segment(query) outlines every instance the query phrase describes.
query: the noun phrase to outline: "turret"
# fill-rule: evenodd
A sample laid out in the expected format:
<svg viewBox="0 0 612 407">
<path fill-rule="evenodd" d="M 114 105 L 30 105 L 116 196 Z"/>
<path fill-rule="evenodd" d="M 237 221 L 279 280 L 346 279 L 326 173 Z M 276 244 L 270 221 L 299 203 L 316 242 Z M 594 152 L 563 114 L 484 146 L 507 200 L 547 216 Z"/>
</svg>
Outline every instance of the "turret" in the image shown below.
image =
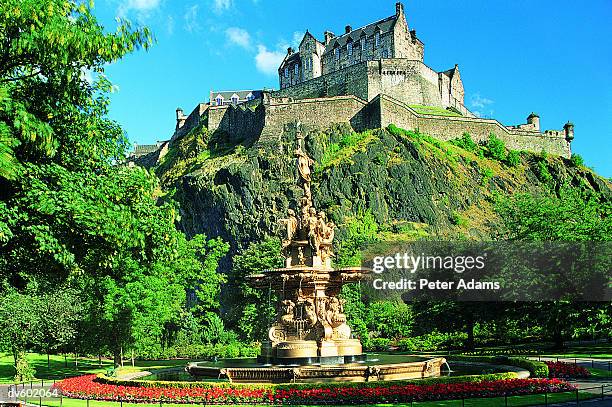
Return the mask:
<svg viewBox="0 0 612 407">
<path fill-rule="evenodd" d="M 571 142 L 574 138 L 574 124 L 568 121 L 564 126 L 565 138 L 568 142 Z"/>
<path fill-rule="evenodd" d="M 539 115 L 533 112 L 527 117 L 527 124 L 533 125 L 534 129 L 538 131 L 540 130 L 540 119 Z"/>
<path fill-rule="evenodd" d="M 176 113 L 176 123 L 177 121 L 176 128 L 178 129 L 182 127 L 186 119 L 186 117 L 182 108 L 178 107 L 177 106 Z"/>
<path fill-rule="evenodd" d="M 326 31 L 324 33 L 324 44 L 327 45 L 335 36 L 334 32 Z"/>
</svg>

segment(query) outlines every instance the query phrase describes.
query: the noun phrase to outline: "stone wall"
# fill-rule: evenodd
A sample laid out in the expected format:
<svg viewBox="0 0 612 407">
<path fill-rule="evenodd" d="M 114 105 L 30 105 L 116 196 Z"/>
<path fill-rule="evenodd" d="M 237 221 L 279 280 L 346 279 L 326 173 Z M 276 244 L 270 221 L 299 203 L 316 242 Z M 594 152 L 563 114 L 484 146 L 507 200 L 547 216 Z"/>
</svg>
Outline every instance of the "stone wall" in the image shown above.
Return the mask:
<svg viewBox="0 0 612 407">
<path fill-rule="evenodd" d="M 544 151 L 567 158 L 571 157 L 570 142 L 566 139 L 564 131 L 548 130 L 544 133 L 531 129 L 506 127 L 495 120 L 470 117 L 451 117 L 419 114 L 405 103 L 382 93 L 368 102 L 353 95 L 306 99 L 276 98 L 265 95 L 263 103 L 250 106 L 214 106 L 205 108 L 202 118 L 210 131 L 222 131 L 227 134 L 229 143 L 238 143 L 247 140 L 263 143 L 278 143 L 286 125 L 299 121 L 306 126 L 323 129 L 337 123 L 347 123 L 356 131 L 385 127 L 391 124 L 409 130 L 416 130 L 442 140 L 448 140 L 460 137 L 467 131 L 477 143 L 486 141 L 491 133 L 503 140 L 508 148 L 536 152 Z M 195 123 L 199 121 L 194 119 L 185 122 L 181 132 L 186 132 L 190 130 L 188 123 Z"/>
<path fill-rule="evenodd" d="M 206 125 L 210 131 L 221 131 L 227 134 L 229 143 L 239 143 L 246 140 L 257 140 L 261 134 L 264 124 L 264 119 L 266 112 L 264 107 L 261 103 L 249 105 L 245 104 L 238 105 L 214 106 L 208 107 Z"/>
<path fill-rule="evenodd" d="M 465 117 L 448 117 L 418 114 L 412 109 L 400 101 L 386 95 L 381 95 L 375 102 L 380 113 L 380 126 L 385 127 L 392 123 L 401 128 L 409 130 L 416 130 L 442 140 L 448 140 L 460 137 L 467 131 L 476 142 L 486 141 L 491 133 L 503 140 L 507 147 L 511 149 L 538 152 L 544 150 L 549 153 L 569 158 L 571 154 L 570 144 L 565 138 L 562 132 L 554 131 L 542 132 L 517 129 L 510 129 L 504 126 L 496 120 Z"/>
<path fill-rule="evenodd" d="M 369 120 L 375 115 L 368 103 L 354 96 L 350 95 L 325 98 L 297 100 L 286 98 L 272 98 L 265 105 L 265 125 L 260 140 L 266 143 L 278 140 L 282 134 L 285 125 L 299 121 L 306 126 L 323 129 L 335 123 L 348 123 L 356 132 L 371 128 L 375 125 Z"/>
</svg>

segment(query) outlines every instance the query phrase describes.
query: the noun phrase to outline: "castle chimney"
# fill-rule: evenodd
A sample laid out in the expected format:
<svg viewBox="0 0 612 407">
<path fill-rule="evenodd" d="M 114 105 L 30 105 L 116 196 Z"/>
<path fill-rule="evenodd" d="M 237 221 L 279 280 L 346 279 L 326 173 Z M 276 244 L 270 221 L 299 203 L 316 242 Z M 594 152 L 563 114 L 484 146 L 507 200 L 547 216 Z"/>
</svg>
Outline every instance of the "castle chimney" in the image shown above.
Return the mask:
<svg viewBox="0 0 612 407">
<path fill-rule="evenodd" d="M 330 41 L 335 37 L 334 33 L 333 33 L 329 31 L 325 31 L 324 33 L 324 37 L 325 45 L 329 44 Z"/>
<path fill-rule="evenodd" d="M 574 138 L 574 124 L 568 121 L 564 126 L 565 138 L 568 142 L 571 142 Z"/>
<path fill-rule="evenodd" d="M 292 47 L 288 47 L 287 52 L 288 55 L 291 55 L 293 53 L 293 49 Z"/>
<path fill-rule="evenodd" d="M 397 2 L 396 5 L 396 16 L 399 17 L 399 16 L 404 14 L 404 7 L 402 3 L 401 2 Z"/>
<path fill-rule="evenodd" d="M 540 119 L 539 115 L 533 112 L 527 117 L 527 124 L 529 124 L 533 125 L 534 129 L 538 131 L 540 130 Z"/>
<path fill-rule="evenodd" d="M 352 31 L 352 27 L 349 25 L 348 24 L 345 28 L 345 34 L 347 34 L 351 32 Z"/>
</svg>

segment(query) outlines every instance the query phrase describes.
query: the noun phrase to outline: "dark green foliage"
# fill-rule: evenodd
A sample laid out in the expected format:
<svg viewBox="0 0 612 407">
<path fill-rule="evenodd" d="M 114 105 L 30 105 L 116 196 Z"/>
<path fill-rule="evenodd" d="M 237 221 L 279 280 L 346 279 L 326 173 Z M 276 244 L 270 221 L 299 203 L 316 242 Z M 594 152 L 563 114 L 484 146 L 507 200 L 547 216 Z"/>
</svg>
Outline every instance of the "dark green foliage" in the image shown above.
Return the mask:
<svg viewBox="0 0 612 407">
<path fill-rule="evenodd" d="M 507 151 L 504 142 L 500 139 L 495 136 L 495 134 L 491 133 L 485 146 L 486 150 L 485 156 L 496 160 L 502 162 L 506 161 Z"/>
<path fill-rule="evenodd" d="M 454 139 L 449 141 L 450 143 L 463 149 L 477 154 L 479 153 L 480 149 L 479 145 L 473 141 L 469 133 L 465 132 L 461 138 Z"/>
<path fill-rule="evenodd" d="M 577 167 L 585 165 L 584 164 L 584 160 L 582 156 L 576 153 L 572 153 L 571 157 L 571 161 L 573 165 Z"/>
<path fill-rule="evenodd" d="M 528 359 L 519 357 L 495 356 L 464 356 L 454 355 L 447 358 L 452 361 L 481 362 L 507 365 L 519 367 L 529 371 L 532 377 L 547 378 L 549 373 L 548 366 L 543 362 Z"/>
<path fill-rule="evenodd" d="M 451 333 L 443 333 L 436 331 L 435 331 L 422 335 L 405 338 L 398 341 L 397 345 L 401 351 L 410 352 L 429 352 L 453 349 L 458 349 L 463 347 L 466 341 L 466 334 L 457 332 Z"/>
<path fill-rule="evenodd" d="M 521 155 L 519 151 L 515 150 L 510 150 L 508 153 L 506 161 L 507 164 L 512 167 L 516 167 L 520 165 L 521 161 Z"/>
<path fill-rule="evenodd" d="M 266 238 L 264 241 L 251 243 L 248 248 L 233 258 L 234 265 L 229 277 L 228 291 L 232 293 L 227 303 L 231 308 L 227 319 L 238 331 L 243 339 L 249 341 L 262 340 L 266 337 L 268 328 L 275 316 L 276 296 L 271 292 L 255 289 L 248 285 L 246 277 L 252 274 L 257 274 L 267 269 L 283 267 L 280 238 Z"/>
</svg>

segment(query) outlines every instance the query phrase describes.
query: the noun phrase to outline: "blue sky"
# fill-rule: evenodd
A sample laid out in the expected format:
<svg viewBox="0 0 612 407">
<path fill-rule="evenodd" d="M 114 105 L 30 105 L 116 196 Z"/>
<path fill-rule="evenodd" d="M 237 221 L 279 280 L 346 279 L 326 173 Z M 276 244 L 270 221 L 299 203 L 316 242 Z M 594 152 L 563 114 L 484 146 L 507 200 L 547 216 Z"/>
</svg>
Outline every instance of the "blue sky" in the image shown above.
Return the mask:
<svg viewBox="0 0 612 407">
<path fill-rule="evenodd" d="M 425 63 L 439 71 L 459 64 L 465 88 L 468 107 L 486 117 L 496 118 L 506 125 L 522 123 L 531 111 L 538 112 L 544 129 L 560 129 L 567 120 L 574 122 L 576 136 L 571 149 L 583 156 L 587 164 L 606 177 L 612 177 L 612 0 L 571 1 L 567 0 L 463 1 L 404 0 L 409 25 L 425 44 Z M 175 126 L 175 110 L 179 105 L 188 114 L 198 102 L 207 102 L 210 90 L 278 88 L 276 69 L 288 46 L 296 46 L 307 28 L 320 39 L 325 29 L 341 34 L 345 25 L 360 26 L 395 13 L 394 0 L 371 1 L 185 0 L 97 0 L 95 12 L 107 29 L 114 29 L 116 16 L 127 18 L 137 25 L 147 25 L 154 31 L 157 42 L 149 52 L 139 51 L 108 67 L 106 73 L 118 89 L 112 96 L 111 117 L 122 124 L 132 142 L 146 144 L 169 138 Z"/>
</svg>

